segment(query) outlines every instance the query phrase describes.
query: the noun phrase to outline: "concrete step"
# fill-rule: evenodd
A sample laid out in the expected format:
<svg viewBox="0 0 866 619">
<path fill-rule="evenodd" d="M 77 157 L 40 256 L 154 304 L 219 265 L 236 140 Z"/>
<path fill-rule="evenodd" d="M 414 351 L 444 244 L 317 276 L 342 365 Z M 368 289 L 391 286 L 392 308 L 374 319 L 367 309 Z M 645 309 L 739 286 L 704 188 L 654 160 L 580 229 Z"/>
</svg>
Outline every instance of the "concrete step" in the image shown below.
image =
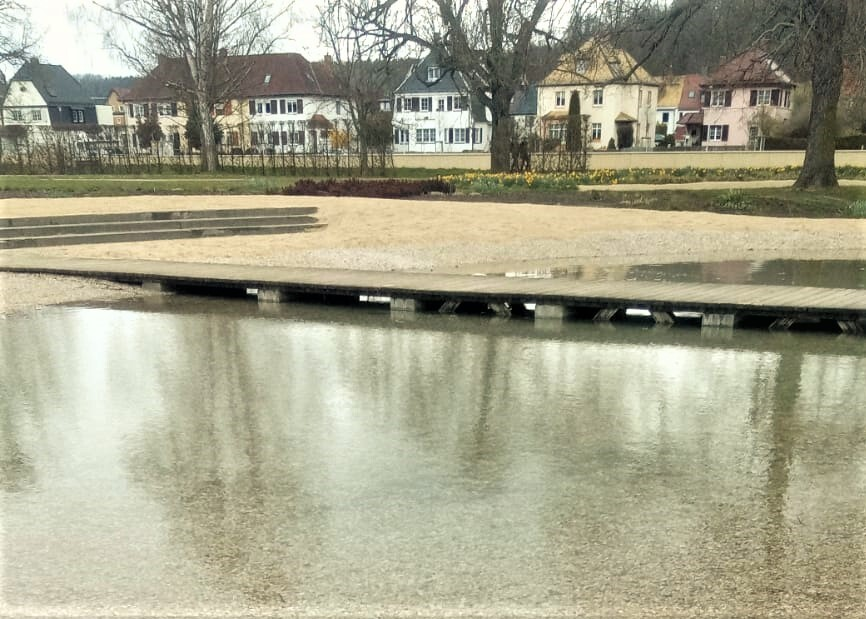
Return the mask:
<svg viewBox="0 0 866 619">
<path fill-rule="evenodd" d="M 109 243 L 198 238 L 222 236 L 284 234 L 304 231 L 325 226 L 318 223 L 287 223 L 274 225 L 249 225 L 236 227 L 219 225 L 163 230 L 134 230 L 78 234 L 66 234 L 40 237 L 26 236 L 0 239 L 0 249 L 7 249 L 64 245 Z"/>
<path fill-rule="evenodd" d="M 309 224 L 318 222 L 316 218 L 310 215 L 284 215 L 248 216 L 154 220 L 146 219 L 130 221 L 105 221 L 45 224 L 41 225 L 0 227 L 0 239 L 31 237 L 63 236 L 120 232 L 134 232 L 173 230 L 200 228 L 241 228 L 253 226 L 277 226 L 291 224 Z"/>
<path fill-rule="evenodd" d="M 0 218 L 0 229 L 12 227 L 24 227 L 97 223 L 188 220 L 203 219 L 313 215 L 318 211 L 316 207 L 264 207 L 260 208 L 187 210 L 171 211 L 147 211 L 124 213 L 109 213 Z"/>
</svg>

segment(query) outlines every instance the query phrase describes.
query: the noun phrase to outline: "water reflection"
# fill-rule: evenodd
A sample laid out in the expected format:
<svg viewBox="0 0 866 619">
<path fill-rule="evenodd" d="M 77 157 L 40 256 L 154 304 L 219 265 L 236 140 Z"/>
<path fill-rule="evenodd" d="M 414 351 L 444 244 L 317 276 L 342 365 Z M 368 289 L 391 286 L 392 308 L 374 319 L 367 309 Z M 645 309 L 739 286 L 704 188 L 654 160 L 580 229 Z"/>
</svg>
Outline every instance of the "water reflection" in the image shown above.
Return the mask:
<svg viewBox="0 0 866 619">
<path fill-rule="evenodd" d="M 859 339 L 746 333 L 724 341 L 701 339 L 699 332 L 620 330 L 602 332 L 577 323 L 553 335 L 536 332 L 529 323 L 427 317 L 397 325 L 384 314 L 289 306 L 267 319 L 242 302 L 177 302 L 161 311 L 55 310 L 0 321 L 3 571 L 3 611 L 60 609 L 85 615 L 119 608 L 158 613 L 246 612 L 373 613 L 590 614 L 709 611 L 759 615 L 791 608 L 826 614 L 859 612 L 866 597 L 866 516 L 861 499 L 866 488 L 865 356 Z"/>
<path fill-rule="evenodd" d="M 581 265 L 508 273 L 509 276 L 549 278 L 566 278 L 590 281 L 654 281 L 698 283 L 753 284 L 862 289 L 866 288 L 866 262 L 855 260 L 788 260 L 778 259 L 758 261 L 686 262 L 607 266 Z"/>
</svg>

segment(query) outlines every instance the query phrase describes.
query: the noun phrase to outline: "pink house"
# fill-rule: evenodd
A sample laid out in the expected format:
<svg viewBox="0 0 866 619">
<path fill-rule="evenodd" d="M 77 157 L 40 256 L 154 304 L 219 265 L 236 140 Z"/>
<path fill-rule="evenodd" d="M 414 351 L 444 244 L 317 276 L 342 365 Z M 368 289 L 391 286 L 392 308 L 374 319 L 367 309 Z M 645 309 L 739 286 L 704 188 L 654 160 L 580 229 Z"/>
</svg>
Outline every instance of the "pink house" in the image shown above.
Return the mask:
<svg viewBox="0 0 866 619">
<path fill-rule="evenodd" d="M 708 148 L 745 148 L 761 150 L 765 136 L 779 132 L 791 116 L 791 95 L 795 85 L 792 80 L 766 52 L 754 47 L 723 64 L 701 85 L 701 116 L 693 115 L 688 119 L 693 127 L 700 122 L 701 134 L 699 145 Z"/>
</svg>

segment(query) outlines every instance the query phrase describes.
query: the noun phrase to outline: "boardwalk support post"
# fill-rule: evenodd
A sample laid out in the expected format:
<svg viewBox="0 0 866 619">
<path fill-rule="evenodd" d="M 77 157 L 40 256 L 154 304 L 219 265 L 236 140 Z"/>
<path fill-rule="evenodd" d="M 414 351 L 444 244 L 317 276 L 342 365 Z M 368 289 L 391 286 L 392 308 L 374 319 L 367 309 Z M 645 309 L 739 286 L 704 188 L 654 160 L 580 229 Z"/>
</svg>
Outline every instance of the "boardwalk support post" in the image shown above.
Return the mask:
<svg viewBox="0 0 866 619">
<path fill-rule="evenodd" d="M 671 312 L 663 311 L 651 311 L 652 318 L 657 326 L 672 326 L 675 322 L 674 316 Z"/>
<path fill-rule="evenodd" d="M 454 314 L 459 306 L 461 302 L 458 300 L 447 300 L 442 304 L 438 310 L 438 313 L 443 314 Z"/>
<path fill-rule="evenodd" d="M 257 297 L 258 303 L 281 303 L 290 300 L 290 295 L 285 290 L 278 288 L 259 288 L 257 292 Z"/>
<path fill-rule="evenodd" d="M 718 314 L 708 313 L 703 315 L 701 325 L 702 328 L 733 328 L 735 325 L 735 314 Z"/>
<path fill-rule="evenodd" d="M 424 310 L 425 304 L 419 299 L 400 297 L 392 297 L 390 303 L 390 311 L 419 312 Z"/>
<path fill-rule="evenodd" d="M 595 315 L 593 319 L 594 322 L 609 322 L 613 320 L 616 315 L 620 313 L 621 309 L 619 308 L 606 308 L 598 311 Z"/>
<path fill-rule="evenodd" d="M 555 304 L 537 303 L 535 309 L 534 316 L 536 320 L 564 320 L 570 315 L 570 311 L 565 305 L 559 304 Z"/>
<path fill-rule="evenodd" d="M 163 281 L 153 280 L 146 280 L 141 283 L 141 288 L 146 291 L 153 292 L 168 293 L 172 293 L 176 291 L 175 287 L 171 284 Z"/>
<path fill-rule="evenodd" d="M 505 302 L 501 303 L 489 303 L 487 308 L 495 313 L 497 317 L 504 318 L 510 318 L 512 313 L 511 307 L 508 303 Z"/>
<path fill-rule="evenodd" d="M 841 330 L 844 334 L 859 335 L 864 334 L 864 325 L 860 322 L 856 320 L 836 320 Z"/>
</svg>

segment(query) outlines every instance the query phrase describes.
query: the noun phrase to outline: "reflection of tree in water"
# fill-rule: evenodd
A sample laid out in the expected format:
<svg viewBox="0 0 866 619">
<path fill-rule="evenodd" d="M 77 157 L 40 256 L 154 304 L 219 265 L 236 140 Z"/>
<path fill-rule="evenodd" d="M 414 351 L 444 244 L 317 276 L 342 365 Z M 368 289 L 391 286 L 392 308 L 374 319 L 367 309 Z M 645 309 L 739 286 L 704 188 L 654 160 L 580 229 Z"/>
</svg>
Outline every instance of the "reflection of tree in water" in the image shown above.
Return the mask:
<svg viewBox="0 0 866 619">
<path fill-rule="evenodd" d="M 242 592 L 246 598 L 259 604 L 280 605 L 291 601 L 297 592 L 297 576 L 305 551 L 293 546 L 295 516 L 303 507 L 291 462 L 291 442 L 285 435 L 280 417 L 285 411 L 266 410 L 257 405 L 256 384 L 280 381 L 276 376 L 253 376 L 249 368 L 248 352 L 239 334 L 238 322 L 220 316 L 199 317 L 176 336 L 183 339 L 176 347 L 174 362 L 162 364 L 160 382 L 165 387 L 163 407 L 167 414 L 162 424 L 150 426 L 129 456 L 129 468 L 132 477 L 158 499 L 165 508 L 173 534 L 180 543 L 193 549 L 200 563 L 214 570 L 219 587 Z"/>
</svg>

